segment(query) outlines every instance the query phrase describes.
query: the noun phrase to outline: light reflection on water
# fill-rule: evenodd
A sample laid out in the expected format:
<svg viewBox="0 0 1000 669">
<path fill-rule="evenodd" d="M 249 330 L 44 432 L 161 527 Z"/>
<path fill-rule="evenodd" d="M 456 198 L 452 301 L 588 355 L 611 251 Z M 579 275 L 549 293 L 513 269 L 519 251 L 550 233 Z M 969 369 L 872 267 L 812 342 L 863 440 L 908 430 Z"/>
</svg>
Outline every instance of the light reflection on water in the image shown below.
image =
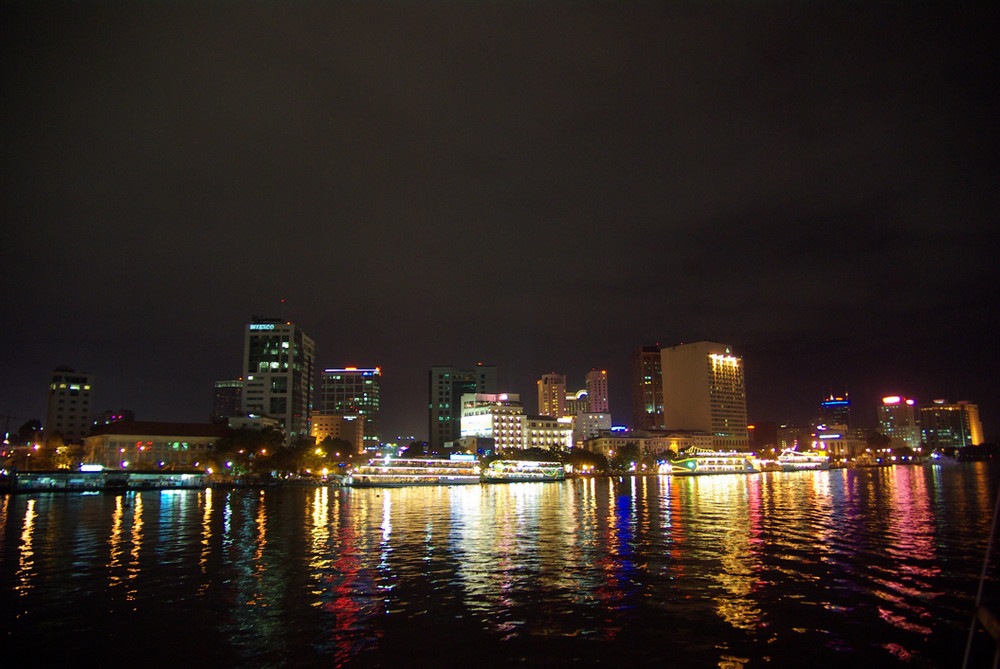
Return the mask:
<svg viewBox="0 0 1000 669">
<path fill-rule="evenodd" d="M 136 660 L 139 650 L 128 640 L 141 633 L 144 661 L 266 666 L 308 663 L 378 665 L 424 662 L 498 664 L 661 663 L 665 658 L 705 666 L 786 665 L 804 656 L 815 666 L 882 663 L 921 666 L 951 665 L 960 654 L 986 539 L 995 489 L 983 464 L 680 478 L 599 478 L 550 483 L 387 489 L 303 488 L 150 492 L 110 495 L 34 494 L 0 498 L 0 527 L 5 643 L 24 653 L 29 648 L 51 662 L 63 659 L 44 643 L 53 634 L 107 648 L 107 665 Z"/>
</svg>

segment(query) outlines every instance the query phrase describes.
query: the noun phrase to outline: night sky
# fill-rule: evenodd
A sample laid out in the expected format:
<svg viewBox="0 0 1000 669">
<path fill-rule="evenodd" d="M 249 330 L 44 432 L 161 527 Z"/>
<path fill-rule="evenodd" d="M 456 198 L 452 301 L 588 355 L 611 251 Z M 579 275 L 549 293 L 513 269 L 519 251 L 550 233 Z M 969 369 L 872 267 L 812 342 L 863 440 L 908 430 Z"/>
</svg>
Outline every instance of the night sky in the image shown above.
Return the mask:
<svg viewBox="0 0 1000 669">
<path fill-rule="evenodd" d="M 978 402 L 988 439 L 1000 431 L 997 256 L 999 199 L 998 3 L 544 3 L 225 3 L 202 8 L 171 3 L 127 9 L 116 4 L 3 3 L 0 202 L 3 230 L 0 408 L 15 429 L 28 418 L 44 419 L 48 375 L 59 364 L 96 374 L 95 409 L 133 409 L 140 420 L 207 421 L 215 381 L 240 375 L 244 327 L 252 314 L 287 317 L 316 339 L 318 368 L 350 365 L 383 367 L 383 437 L 427 434 L 427 371 L 431 365 L 497 364 L 502 390 L 521 393 L 530 412 L 536 411 L 536 378 L 561 371 L 575 390 L 591 368 L 608 369 L 614 422 L 629 422 L 628 354 L 639 345 L 717 340 L 745 358 L 750 420 L 804 421 L 829 392 L 850 391 L 858 424 L 872 424 L 878 397 L 889 394 Z"/>
</svg>

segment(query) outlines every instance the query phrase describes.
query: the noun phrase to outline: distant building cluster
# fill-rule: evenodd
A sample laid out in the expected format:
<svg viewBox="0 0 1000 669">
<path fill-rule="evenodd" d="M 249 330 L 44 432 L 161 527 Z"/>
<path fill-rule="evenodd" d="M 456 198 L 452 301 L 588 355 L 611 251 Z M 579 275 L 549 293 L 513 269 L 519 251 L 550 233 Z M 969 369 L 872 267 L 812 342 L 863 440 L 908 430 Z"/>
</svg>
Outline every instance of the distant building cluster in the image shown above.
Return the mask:
<svg viewBox="0 0 1000 669">
<path fill-rule="evenodd" d="M 823 449 L 836 459 L 852 459 L 870 449 L 870 437 L 852 425 L 850 397 L 846 394 L 831 394 L 819 402 L 814 418 L 806 425 L 748 424 L 743 358 L 729 346 L 708 340 L 671 346 L 647 345 L 633 350 L 630 360 L 631 419 L 629 427 L 613 427 L 607 370 L 593 369 L 584 374 L 582 386 L 570 387 L 565 374 L 551 371 L 537 378 L 537 414 L 527 413 L 519 394 L 499 387 L 497 366 L 481 363 L 470 367 L 432 366 L 428 375 L 428 449 L 432 452 L 450 448 L 481 454 L 532 448 L 562 451 L 582 447 L 611 458 L 627 445 L 646 455 L 677 453 L 692 447 L 721 450 Z M 347 442 L 356 453 L 373 452 L 384 446 L 380 430 L 382 369 L 378 367 L 327 367 L 317 373 L 315 343 L 298 325 L 279 319 L 253 316 L 243 332 L 242 377 L 216 381 L 211 421 L 204 424 L 138 423 L 130 410 L 93 411 L 94 375 L 59 366 L 50 375 L 46 421 L 39 436 L 82 445 L 89 460 L 98 465 L 143 467 L 198 466 L 212 441 L 228 430 L 277 430 L 286 446 L 308 446 L 330 439 Z M 923 405 L 902 396 L 890 396 L 876 408 L 878 433 L 887 448 L 953 449 L 983 444 L 983 430 L 975 404 L 937 399 Z"/>
</svg>

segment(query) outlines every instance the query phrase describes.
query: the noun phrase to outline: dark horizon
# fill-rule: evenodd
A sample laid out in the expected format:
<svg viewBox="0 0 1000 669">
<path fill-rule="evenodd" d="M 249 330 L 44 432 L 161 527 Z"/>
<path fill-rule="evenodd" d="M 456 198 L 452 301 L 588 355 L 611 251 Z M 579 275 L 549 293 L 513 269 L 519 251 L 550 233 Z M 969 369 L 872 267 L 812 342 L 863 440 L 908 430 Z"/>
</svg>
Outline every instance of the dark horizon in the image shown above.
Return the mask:
<svg viewBox="0 0 1000 669">
<path fill-rule="evenodd" d="M 48 375 L 61 364 L 95 374 L 95 411 L 132 409 L 140 420 L 207 421 L 215 381 L 240 376 L 243 328 L 252 314 L 275 314 L 297 323 L 317 342 L 317 367 L 380 366 L 383 370 L 383 436 L 426 436 L 427 372 L 432 365 L 497 364 L 501 384 L 534 407 L 536 378 L 556 370 L 578 388 L 589 369 L 608 369 L 614 422 L 629 422 L 628 359 L 633 348 L 707 339 L 730 344 L 745 361 L 750 421 L 805 422 L 828 393 L 850 392 L 855 420 L 872 426 L 879 397 L 900 394 L 924 403 L 941 398 L 978 404 L 987 440 L 996 441 L 1000 424 L 997 350 L 1000 150 L 997 46 L 1000 6 L 943 3 L 699 5 L 311 5 L 227 7 L 44 5 L 13 2 L 2 6 L 1 213 L 7 233 L 3 271 L 0 413 L 11 415 L 11 428 L 44 415 Z"/>
</svg>

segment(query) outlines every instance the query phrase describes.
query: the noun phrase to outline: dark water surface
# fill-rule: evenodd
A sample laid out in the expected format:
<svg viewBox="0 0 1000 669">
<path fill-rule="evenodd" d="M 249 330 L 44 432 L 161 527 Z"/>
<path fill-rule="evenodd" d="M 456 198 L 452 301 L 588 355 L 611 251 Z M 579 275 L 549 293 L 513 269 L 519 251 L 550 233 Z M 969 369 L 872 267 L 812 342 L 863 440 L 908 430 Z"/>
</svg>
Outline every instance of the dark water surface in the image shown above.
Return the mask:
<svg viewBox="0 0 1000 669">
<path fill-rule="evenodd" d="M 691 478 L 614 478 L 545 483 L 392 489 L 295 488 L 91 494 L 40 493 L 0 497 L 0 664 L 138 666 L 592 666 L 888 666 L 943 667 L 960 666 L 990 526 L 998 471 L 974 464 Z"/>
</svg>

